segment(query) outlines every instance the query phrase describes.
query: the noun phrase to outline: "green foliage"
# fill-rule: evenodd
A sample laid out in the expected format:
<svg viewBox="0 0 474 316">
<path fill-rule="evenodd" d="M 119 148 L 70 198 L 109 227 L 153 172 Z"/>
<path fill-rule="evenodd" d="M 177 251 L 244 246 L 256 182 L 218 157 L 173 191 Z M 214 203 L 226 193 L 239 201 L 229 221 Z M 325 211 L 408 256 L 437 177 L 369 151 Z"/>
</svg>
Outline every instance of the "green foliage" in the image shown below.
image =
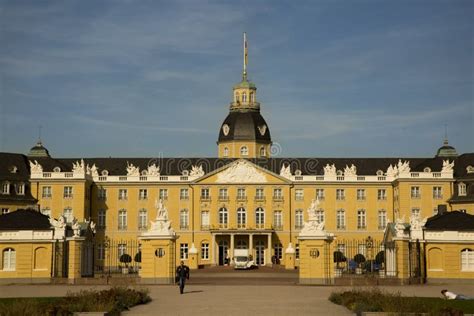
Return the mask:
<svg viewBox="0 0 474 316">
<path fill-rule="evenodd" d="M 340 251 L 334 251 L 333 255 L 334 259 L 333 259 L 335 263 L 345 262 L 347 260 L 343 253 Z"/>
<path fill-rule="evenodd" d="M 129 263 L 132 261 L 132 257 L 128 254 L 122 254 L 120 257 L 119 261 L 122 263 L 128 264 Z"/>
<path fill-rule="evenodd" d="M 148 303 L 151 299 L 148 294 L 148 291 L 143 289 L 138 290 L 119 287 L 115 287 L 110 289 L 101 291 L 87 290 L 81 291 L 77 293 L 68 293 L 66 297 L 60 298 L 26 298 L 4 299 L 0 299 L 0 315 L 10 316 L 11 315 L 71 315 L 75 312 L 91 312 L 100 311 L 107 312 L 112 315 L 118 315 L 121 311 L 126 310 L 136 305 Z"/>
<path fill-rule="evenodd" d="M 331 293 L 329 300 L 335 304 L 342 305 L 354 312 L 358 314 L 362 312 L 381 312 L 406 313 L 427 313 L 431 315 L 462 315 L 462 313 L 474 313 L 474 301 L 450 300 L 446 300 L 442 298 L 410 297 L 402 297 L 400 293 L 387 293 L 375 288 L 371 290 L 362 290 L 354 289 L 350 291 L 338 292 Z"/>
<path fill-rule="evenodd" d="M 375 262 L 378 264 L 380 264 L 384 263 L 385 258 L 385 254 L 383 250 L 379 252 L 378 252 L 375 258 Z"/>
<path fill-rule="evenodd" d="M 134 259 L 135 262 L 141 263 L 142 253 L 141 251 L 140 251 L 136 253 Z"/>
<path fill-rule="evenodd" d="M 362 263 L 366 261 L 365 257 L 361 254 L 356 254 L 353 259 L 354 259 L 355 262 L 360 265 Z"/>
</svg>

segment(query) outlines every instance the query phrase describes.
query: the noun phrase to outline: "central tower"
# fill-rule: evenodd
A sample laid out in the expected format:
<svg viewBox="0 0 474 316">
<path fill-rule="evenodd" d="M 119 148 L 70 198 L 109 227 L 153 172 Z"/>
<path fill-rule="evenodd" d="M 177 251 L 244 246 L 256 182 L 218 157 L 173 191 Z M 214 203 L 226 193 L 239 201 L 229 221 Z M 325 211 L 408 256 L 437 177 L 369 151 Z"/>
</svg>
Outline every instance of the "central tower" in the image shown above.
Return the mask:
<svg viewBox="0 0 474 316">
<path fill-rule="evenodd" d="M 257 90 L 256 85 L 248 80 L 247 76 L 248 54 L 248 45 L 246 37 L 246 33 L 244 33 L 243 48 L 244 53 L 243 64 L 242 81 L 233 86 L 233 95 L 229 113 L 221 126 L 218 141 L 218 158 L 249 158 L 270 157 L 271 138 L 269 129 L 265 121 L 260 112 L 260 104 L 257 100 L 256 95 Z"/>
</svg>

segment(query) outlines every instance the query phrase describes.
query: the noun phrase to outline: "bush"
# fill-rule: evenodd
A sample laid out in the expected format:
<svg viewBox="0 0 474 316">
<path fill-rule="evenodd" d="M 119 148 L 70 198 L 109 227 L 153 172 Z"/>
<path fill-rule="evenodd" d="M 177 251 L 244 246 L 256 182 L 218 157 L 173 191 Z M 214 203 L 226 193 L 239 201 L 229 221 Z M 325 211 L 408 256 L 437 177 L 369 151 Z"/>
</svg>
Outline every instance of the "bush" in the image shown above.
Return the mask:
<svg viewBox="0 0 474 316">
<path fill-rule="evenodd" d="M 132 257 L 128 254 L 122 254 L 120 257 L 119 261 L 122 263 L 125 263 L 126 265 L 132 261 Z"/>
<path fill-rule="evenodd" d="M 102 311 L 114 315 L 118 315 L 121 311 L 126 310 L 136 305 L 148 303 L 151 299 L 148 294 L 148 290 L 139 290 L 117 287 L 101 291 L 87 290 L 76 293 L 68 293 L 64 298 L 31 298 L 9 299 L 4 299 L 0 301 L 0 315 L 70 315 L 76 312 L 93 312 Z"/>
</svg>

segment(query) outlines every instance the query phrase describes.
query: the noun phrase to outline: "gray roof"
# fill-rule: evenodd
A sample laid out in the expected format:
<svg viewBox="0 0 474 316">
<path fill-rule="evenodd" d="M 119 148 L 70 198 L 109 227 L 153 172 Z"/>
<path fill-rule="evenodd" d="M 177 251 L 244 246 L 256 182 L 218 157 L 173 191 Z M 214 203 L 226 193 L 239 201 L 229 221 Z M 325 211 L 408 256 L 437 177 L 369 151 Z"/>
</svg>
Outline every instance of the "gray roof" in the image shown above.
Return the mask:
<svg viewBox="0 0 474 316">
<path fill-rule="evenodd" d="M 248 111 L 231 111 L 222 124 L 220 129 L 218 142 L 221 142 L 237 140 L 244 140 L 257 141 L 263 143 L 271 143 L 271 138 L 268 126 L 259 111 L 255 110 L 250 110 Z M 229 132 L 226 136 L 224 133 L 222 127 L 225 123 L 230 127 Z M 259 129 L 262 126 L 266 126 L 265 132 L 262 136 Z"/>
</svg>

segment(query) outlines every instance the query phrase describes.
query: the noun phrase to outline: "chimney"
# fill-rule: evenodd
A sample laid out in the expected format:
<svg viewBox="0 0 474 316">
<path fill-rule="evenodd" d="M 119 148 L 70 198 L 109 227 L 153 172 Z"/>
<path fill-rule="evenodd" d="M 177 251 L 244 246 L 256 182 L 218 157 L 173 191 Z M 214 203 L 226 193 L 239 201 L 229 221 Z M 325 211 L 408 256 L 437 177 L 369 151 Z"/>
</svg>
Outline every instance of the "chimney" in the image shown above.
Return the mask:
<svg viewBox="0 0 474 316">
<path fill-rule="evenodd" d="M 436 207 L 438 207 L 438 211 L 437 215 L 444 215 L 442 214 L 447 213 L 447 205 L 445 204 L 440 204 Z"/>
</svg>

